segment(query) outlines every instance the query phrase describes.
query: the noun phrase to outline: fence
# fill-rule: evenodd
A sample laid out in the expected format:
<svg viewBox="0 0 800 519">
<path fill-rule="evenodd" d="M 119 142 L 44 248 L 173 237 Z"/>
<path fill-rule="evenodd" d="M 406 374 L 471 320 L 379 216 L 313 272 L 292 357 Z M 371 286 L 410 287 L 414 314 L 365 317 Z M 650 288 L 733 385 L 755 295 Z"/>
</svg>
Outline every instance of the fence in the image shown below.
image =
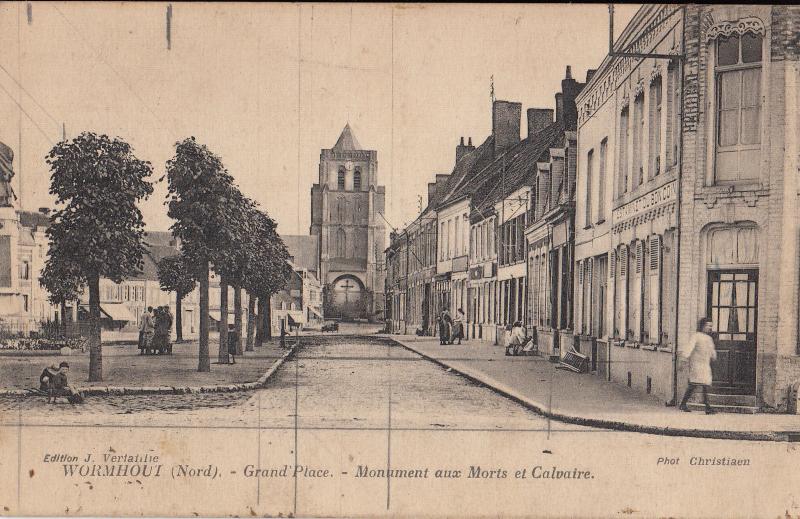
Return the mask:
<svg viewBox="0 0 800 519">
<path fill-rule="evenodd" d="M 73 321 L 62 323 L 53 321 L 47 322 L 37 322 L 29 320 L 0 320 L 0 340 L 8 338 L 41 338 L 55 339 L 62 338 L 74 338 L 89 337 L 91 328 L 90 323 L 83 321 Z"/>
</svg>

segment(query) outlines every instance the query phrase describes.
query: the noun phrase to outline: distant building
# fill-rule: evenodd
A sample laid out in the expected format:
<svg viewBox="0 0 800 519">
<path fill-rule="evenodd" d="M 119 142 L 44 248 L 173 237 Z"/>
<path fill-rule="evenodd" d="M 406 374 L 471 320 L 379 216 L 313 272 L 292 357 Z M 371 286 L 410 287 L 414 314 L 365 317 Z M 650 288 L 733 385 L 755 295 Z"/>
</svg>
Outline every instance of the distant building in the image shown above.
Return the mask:
<svg viewBox="0 0 800 519">
<path fill-rule="evenodd" d="M 13 151 L 4 144 L 0 143 L 0 327 L 12 332 L 25 334 L 38 330 L 40 323 L 59 319 L 58 309 L 49 303 L 47 293 L 39 284 L 38 280 L 47 257 L 47 242 L 45 230 L 49 224 L 48 212 L 45 208 L 38 212 L 21 211 L 16 208 L 16 198 L 11 188 L 11 179 L 13 175 Z"/>
<path fill-rule="evenodd" d="M 385 228 L 382 216 L 385 204 L 385 188 L 378 185 L 377 151 L 362 149 L 348 124 L 344 128 L 333 148 L 320 151 L 319 182 L 311 188 L 312 213 L 310 234 L 317 237 L 319 246 L 319 280 L 324 286 L 326 316 L 345 319 L 372 319 L 383 314 L 383 293 L 384 285 L 382 264 L 385 236 Z"/>
<path fill-rule="evenodd" d="M 318 267 L 318 241 L 317 236 L 296 235 L 281 235 L 289 253 L 289 262 L 293 272 L 285 288 L 274 295 L 271 299 L 272 310 L 271 315 L 271 325 L 273 333 L 279 333 L 281 321 L 288 327 L 290 315 L 293 322 L 308 327 L 316 327 L 323 323 L 322 287 L 317 277 Z"/>
</svg>

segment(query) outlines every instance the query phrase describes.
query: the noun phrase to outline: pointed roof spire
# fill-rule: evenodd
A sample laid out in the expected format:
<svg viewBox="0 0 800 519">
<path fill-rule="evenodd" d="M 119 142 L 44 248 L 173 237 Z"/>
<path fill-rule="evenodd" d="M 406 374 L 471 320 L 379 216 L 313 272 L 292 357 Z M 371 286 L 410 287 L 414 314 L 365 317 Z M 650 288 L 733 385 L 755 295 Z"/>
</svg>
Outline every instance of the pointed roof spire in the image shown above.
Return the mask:
<svg viewBox="0 0 800 519">
<path fill-rule="evenodd" d="M 336 143 L 332 149 L 336 151 L 342 151 L 361 150 L 362 148 L 351 129 L 349 123 L 347 123 L 341 133 Z"/>
</svg>

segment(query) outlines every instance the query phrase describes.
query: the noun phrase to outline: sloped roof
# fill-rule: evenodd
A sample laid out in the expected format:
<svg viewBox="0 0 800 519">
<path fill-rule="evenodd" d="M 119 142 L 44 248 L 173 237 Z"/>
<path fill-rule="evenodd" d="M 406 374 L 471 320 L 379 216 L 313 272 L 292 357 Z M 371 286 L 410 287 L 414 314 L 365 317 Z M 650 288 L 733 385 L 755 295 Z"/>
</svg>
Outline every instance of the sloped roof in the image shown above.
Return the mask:
<svg viewBox="0 0 800 519">
<path fill-rule="evenodd" d="M 156 245 L 165 246 L 173 246 L 176 240 L 170 231 L 149 231 L 145 233 L 144 240 L 145 244 L 156 246 Z"/>
<path fill-rule="evenodd" d="M 280 235 L 287 248 L 292 263 L 299 267 L 316 273 L 318 269 L 317 265 L 318 261 L 318 240 L 317 236 L 307 235 Z"/>
<path fill-rule="evenodd" d="M 37 211 L 23 211 L 21 210 L 17 212 L 20 224 L 24 227 L 34 229 L 38 226 L 44 227 L 48 227 L 50 223 L 49 216 Z"/>
<path fill-rule="evenodd" d="M 523 186 L 530 185 L 535 177 L 536 162 L 549 160 L 549 148 L 564 146 L 564 125 L 560 122 L 554 122 L 534 135 L 522 141 L 495 160 L 476 176 L 480 181 L 473 191 L 473 206 L 477 212 L 483 213 L 505 196 L 509 195 Z"/>
<path fill-rule="evenodd" d="M 165 231 L 147 231 L 143 240 L 146 252 L 143 256 L 143 264 L 142 271 L 138 274 L 131 277 L 132 279 L 158 281 L 158 262 L 163 258 L 180 254 L 176 241 L 171 232 Z"/>
<path fill-rule="evenodd" d="M 347 123 L 341 133 L 337 141 L 332 150 L 337 151 L 346 151 L 361 150 L 363 149 L 353 133 L 348 123 Z"/>
<path fill-rule="evenodd" d="M 494 149 L 494 140 L 493 136 L 489 136 L 482 144 L 461 159 L 455 166 L 444 188 L 441 193 L 437 192 L 436 201 L 436 206 L 448 204 L 455 201 L 463 196 L 471 194 L 469 190 L 465 189 L 480 172 L 487 165 L 492 161 Z"/>
</svg>

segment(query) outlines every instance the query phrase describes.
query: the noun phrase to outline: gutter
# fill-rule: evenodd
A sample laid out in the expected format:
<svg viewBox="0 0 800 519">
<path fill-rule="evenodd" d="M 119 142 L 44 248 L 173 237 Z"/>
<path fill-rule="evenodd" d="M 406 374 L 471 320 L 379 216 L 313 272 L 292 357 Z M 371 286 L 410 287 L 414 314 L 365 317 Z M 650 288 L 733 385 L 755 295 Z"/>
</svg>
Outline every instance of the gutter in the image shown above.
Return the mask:
<svg viewBox="0 0 800 519">
<path fill-rule="evenodd" d="M 676 216 L 675 249 L 676 259 L 675 264 L 676 268 L 675 281 L 675 316 L 673 358 L 673 396 L 672 401 L 666 404 L 670 406 L 676 406 L 678 402 L 678 337 L 680 314 L 680 269 L 681 259 L 680 248 L 682 234 L 681 229 L 682 185 L 684 138 L 683 121 L 685 100 L 684 75 L 686 61 L 686 6 L 682 5 L 682 14 L 681 54 L 685 58 L 678 61 L 681 94 L 680 119 L 681 125 L 680 130 L 678 166 L 677 177 Z"/>
</svg>

